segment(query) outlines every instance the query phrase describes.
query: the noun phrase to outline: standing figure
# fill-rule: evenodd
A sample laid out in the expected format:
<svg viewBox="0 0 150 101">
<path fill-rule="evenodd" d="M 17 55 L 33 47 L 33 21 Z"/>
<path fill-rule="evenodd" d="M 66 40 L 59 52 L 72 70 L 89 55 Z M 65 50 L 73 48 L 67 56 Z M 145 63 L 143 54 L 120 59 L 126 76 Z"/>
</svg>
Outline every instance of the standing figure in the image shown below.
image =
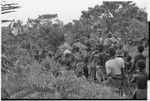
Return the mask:
<svg viewBox="0 0 150 101">
<path fill-rule="evenodd" d="M 123 58 L 117 58 L 115 57 L 116 53 L 116 50 L 113 48 L 109 48 L 108 51 L 110 58 L 105 64 L 106 70 L 107 75 L 109 83 L 113 86 L 114 86 L 115 89 L 119 92 L 120 92 L 121 95 L 122 83 L 122 69 L 125 68 L 124 63 L 122 59 Z"/>
<path fill-rule="evenodd" d="M 137 73 L 134 75 L 133 76 L 132 81 L 131 79 L 132 84 L 134 82 L 136 82 L 137 86 L 135 90 L 135 92 L 133 98 L 134 99 L 147 99 L 147 86 L 148 74 L 145 72 L 146 64 L 144 60 L 141 59 L 137 61 L 136 65 L 137 69 Z"/>
<path fill-rule="evenodd" d="M 95 56 L 94 60 L 97 66 L 95 67 L 97 67 L 96 72 L 96 77 L 98 81 L 99 82 L 100 82 L 106 79 L 106 74 L 105 63 L 108 59 L 107 55 L 104 53 L 104 47 L 101 43 L 100 46 L 99 44 L 97 48 L 98 52 Z"/>
<path fill-rule="evenodd" d="M 126 59 L 125 66 L 125 70 L 127 74 L 131 69 L 132 65 L 131 59 L 132 61 L 132 58 L 129 54 Z"/>
<path fill-rule="evenodd" d="M 146 61 L 146 57 L 142 54 L 144 50 L 144 48 L 141 44 L 140 47 L 139 45 L 137 49 L 138 53 L 135 55 L 134 59 L 133 66 L 131 70 L 131 72 L 135 73 L 136 71 L 136 64 L 138 60 L 143 59 L 145 61 Z"/>
</svg>

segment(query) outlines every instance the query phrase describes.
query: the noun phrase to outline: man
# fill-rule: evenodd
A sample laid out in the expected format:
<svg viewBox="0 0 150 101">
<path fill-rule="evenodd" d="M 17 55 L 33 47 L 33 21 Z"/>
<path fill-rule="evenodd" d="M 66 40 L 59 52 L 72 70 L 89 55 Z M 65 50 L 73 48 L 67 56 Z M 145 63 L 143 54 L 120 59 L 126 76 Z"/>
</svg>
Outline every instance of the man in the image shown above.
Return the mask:
<svg viewBox="0 0 150 101">
<path fill-rule="evenodd" d="M 112 34 L 108 34 L 107 38 L 104 40 L 104 46 L 110 46 L 108 45 L 112 44 Z"/>
<path fill-rule="evenodd" d="M 67 49 L 70 50 L 72 49 L 70 45 L 68 45 L 70 44 L 65 42 L 64 44 L 59 47 L 60 52 L 62 52 L 62 53 L 66 51 Z"/>
<path fill-rule="evenodd" d="M 146 67 L 145 71 L 149 76 L 149 56 L 146 60 Z"/>
<path fill-rule="evenodd" d="M 71 64 L 73 57 L 70 50 L 68 49 L 66 49 L 63 54 L 62 56 L 62 60 L 63 64 L 67 67 L 67 70 L 70 70 L 71 68 Z"/>
<path fill-rule="evenodd" d="M 144 50 L 144 48 L 141 44 L 140 47 L 139 45 L 137 49 L 138 53 L 135 55 L 134 59 L 133 66 L 131 70 L 131 72 L 135 73 L 136 71 L 136 64 L 138 60 L 143 59 L 145 61 L 146 61 L 146 57 L 142 54 Z"/>
<path fill-rule="evenodd" d="M 112 34 L 113 33 L 109 33 L 107 37 L 104 41 L 103 44 L 106 48 L 113 47 L 117 44 L 119 43 L 116 39 Z"/>
<path fill-rule="evenodd" d="M 135 75 L 134 74 L 132 79 L 131 82 L 136 82 L 137 86 L 135 90 L 135 95 L 134 93 L 133 99 L 147 99 L 147 84 L 148 76 L 146 72 L 145 73 L 146 64 L 144 60 L 142 59 L 141 59 L 137 61 L 136 65 L 137 69 L 137 73 Z"/>
<path fill-rule="evenodd" d="M 116 53 L 116 50 L 113 48 L 109 48 L 108 51 L 110 58 L 105 64 L 107 76 L 110 83 L 120 92 L 121 89 L 122 91 L 122 69 L 125 68 L 124 63 L 122 59 L 118 58 L 115 57 Z"/>
<path fill-rule="evenodd" d="M 98 81 L 98 82 L 102 82 L 100 81 L 105 80 L 106 75 L 105 62 L 106 62 L 108 58 L 106 54 L 104 52 L 104 46 L 101 44 L 97 46 L 97 50 L 98 52 L 99 53 L 95 54 L 94 58 L 95 56 L 94 60 L 97 66 L 96 65 L 97 69 L 96 73 L 96 77 Z"/>
<path fill-rule="evenodd" d="M 109 48 L 108 51 L 110 58 L 110 60 L 109 60 L 105 63 L 107 75 L 111 75 L 109 74 L 116 75 L 120 75 L 121 73 L 121 68 L 124 68 L 124 64 L 122 60 L 115 57 L 116 53 L 116 50 L 113 48 Z"/>
<path fill-rule="evenodd" d="M 76 75 L 77 75 L 78 77 L 80 72 L 81 74 L 80 69 L 76 68 L 79 67 L 82 65 L 79 66 L 79 64 L 77 63 L 81 62 L 82 60 L 82 55 L 80 51 L 80 48 L 76 46 L 73 46 L 72 53 L 73 57 L 71 62 L 71 66 L 73 70 L 75 70 Z M 76 65 L 78 64 L 78 66 Z"/>
</svg>

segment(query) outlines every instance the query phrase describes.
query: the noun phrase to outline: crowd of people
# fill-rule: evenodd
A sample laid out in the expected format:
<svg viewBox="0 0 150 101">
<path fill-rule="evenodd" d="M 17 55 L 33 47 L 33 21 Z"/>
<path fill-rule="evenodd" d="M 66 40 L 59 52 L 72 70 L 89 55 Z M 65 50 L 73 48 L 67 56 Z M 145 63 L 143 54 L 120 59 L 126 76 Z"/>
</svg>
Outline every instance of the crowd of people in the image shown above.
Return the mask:
<svg viewBox="0 0 150 101">
<path fill-rule="evenodd" d="M 59 48 L 55 54 L 51 53 L 49 53 L 49 57 L 52 58 L 63 66 L 68 70 L 73 70 L 75 73 L 77 78 L 82 76 L 86 78 L 88 80 L 92 82 L 99 83 L 104 83 L 110 85 L 114 87 L 114 92 L 124 97 L 127 93 L 128 95 L 128 91 L 132 86 L 135 90 L 135 92 L 133 98 L 136 99 L 146 99 L 147 97 L 147 86 L 148 74 L 149 73 L 144 70 L 148 70 L 147 63 L 147 57 L 142 54 L 144 50 L 145 47 L 143 45 L 139 45 L 137 48 L 138 53 L 133 57 L 127 51 L 123 49 L 123 45 L 110 34 L 108 34 L 107 38 L 104 39 L 106 40 L 102 40 L 96 44 L 90 41 L 86 41 L 85 43 L 77 42 L 70 45 L 66 43 L 60 47 Z M 34 57 L 38 60 L 38 55 Z"/>
</svg>

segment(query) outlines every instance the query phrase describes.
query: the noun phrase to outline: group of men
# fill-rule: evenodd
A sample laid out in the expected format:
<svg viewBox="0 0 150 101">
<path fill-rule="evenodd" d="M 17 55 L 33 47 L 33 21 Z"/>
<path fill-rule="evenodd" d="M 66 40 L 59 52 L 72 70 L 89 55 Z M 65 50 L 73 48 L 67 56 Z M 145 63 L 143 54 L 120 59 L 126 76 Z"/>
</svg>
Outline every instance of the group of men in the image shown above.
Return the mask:
<svg viewBox="0 0 150 101">
<path fill-rule="evenodd" d="M 108 84 L 112 85 L 115 89 L 115 91 L 119 92 L 120 95 L 124 95 L 127 94 L 127 89 L 123 86 L 128 86 L 130 85 L 125 82 L 127 82 L 126 76 L 130 76 L 133 78 L 129 80 L 127 80 L 131 83 L 136 81 L 137 86 L 134 95 L 135 100 L 136 99 L 146 99 L 147 97 L 147 87 L 148 73 L 145 72 L 145 68 L 147 67 L 146 55 L 145 57 L 142 53 L 144 50 L 144 46 L 140 45 L 137 49 L 138 52 L 133 59 L 128 52 L 123 50 L 123 48 L 122 44 L 118 43 L 119 42 L 114 41 L 114 37 L 113 37 L 109 34 L 107 38 L 104 40 L 96 44 L 94 44 L 89 41 L 87 41 L 84 43 L 77 42 L 70 45 L 66 43 L 63 46 L 59 47 L 58 51 L 53 55 L 55 61 L 59 63 L 68 70 L 73 70 L 75 73 L 77 78 L 83 76 L 88 80 L 92 81 L 96 83 L 101 83 L 107 81 Z M 48 56 L 52 57 L 52 53 Z"/>
</svg>

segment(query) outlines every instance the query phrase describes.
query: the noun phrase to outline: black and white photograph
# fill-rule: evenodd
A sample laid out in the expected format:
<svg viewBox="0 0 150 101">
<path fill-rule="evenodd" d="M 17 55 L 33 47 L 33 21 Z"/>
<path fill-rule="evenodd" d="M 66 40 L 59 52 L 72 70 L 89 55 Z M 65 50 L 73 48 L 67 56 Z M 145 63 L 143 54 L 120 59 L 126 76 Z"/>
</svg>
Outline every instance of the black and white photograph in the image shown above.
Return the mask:
<svg viewBox="0 0 150 101">
<path fill-rule="evenodd" d="M 94 100 L 138 100 L 148 100 L 148 90 L 149 68 L 149 33 L 148 10 L 148 0 L 134 0 L 132 1 L 120 0 L 48 0 L 1 0 L 1 100 L 46 100 Z"/>
</svg>

